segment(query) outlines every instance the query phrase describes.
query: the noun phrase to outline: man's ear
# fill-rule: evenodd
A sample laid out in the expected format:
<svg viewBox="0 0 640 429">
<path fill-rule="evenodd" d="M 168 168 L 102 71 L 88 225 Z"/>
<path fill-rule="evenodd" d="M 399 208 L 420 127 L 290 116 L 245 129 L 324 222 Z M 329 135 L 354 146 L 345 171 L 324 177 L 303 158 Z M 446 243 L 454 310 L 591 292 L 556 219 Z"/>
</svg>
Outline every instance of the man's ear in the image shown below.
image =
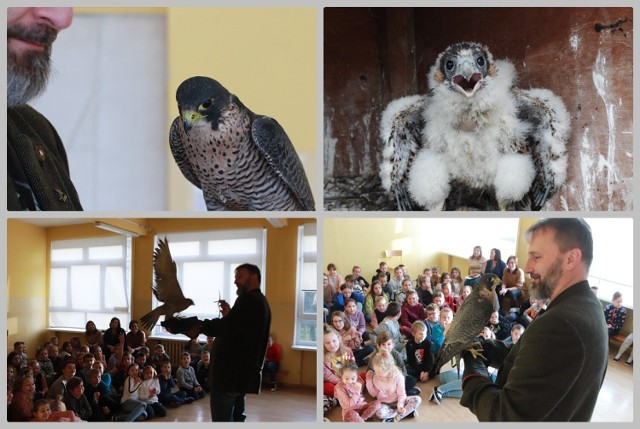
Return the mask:
<svg viewBox="0 0 640 429">
<path fill-rule="evenodd" d="M 569 250 L 566 254 L 565 258 L 566 268 L 569 270 L 575 269 L 578 265 L 582 264 L 582 251 L 578 248 L 574 248 Z"/>
</svg>

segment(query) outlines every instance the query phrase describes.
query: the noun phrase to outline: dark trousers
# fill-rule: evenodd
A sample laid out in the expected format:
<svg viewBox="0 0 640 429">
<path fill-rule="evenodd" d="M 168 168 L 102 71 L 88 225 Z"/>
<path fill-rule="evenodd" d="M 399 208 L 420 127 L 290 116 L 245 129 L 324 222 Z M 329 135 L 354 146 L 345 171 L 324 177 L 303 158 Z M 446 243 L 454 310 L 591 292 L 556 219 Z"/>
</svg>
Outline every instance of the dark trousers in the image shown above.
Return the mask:
<svg viewBox="0 0 640 429">
<path fill-rule="evenodd" d="M 264 371 L 265 371 L 269 374 L 271 383 L 275 383 L 277 381 L 276 378 L 277 372 L 279 368 L 279 362 L 265 361 L 264 364 Z"/>
<path fill-rule="evenodd" d="M 210 405 L 212 421 L 229 422 L 243 422 L 246 420 L 245 405 L 245 394 L 237 393 L 224 393 L 212 391 L 210 397 Z"/>
</svg>

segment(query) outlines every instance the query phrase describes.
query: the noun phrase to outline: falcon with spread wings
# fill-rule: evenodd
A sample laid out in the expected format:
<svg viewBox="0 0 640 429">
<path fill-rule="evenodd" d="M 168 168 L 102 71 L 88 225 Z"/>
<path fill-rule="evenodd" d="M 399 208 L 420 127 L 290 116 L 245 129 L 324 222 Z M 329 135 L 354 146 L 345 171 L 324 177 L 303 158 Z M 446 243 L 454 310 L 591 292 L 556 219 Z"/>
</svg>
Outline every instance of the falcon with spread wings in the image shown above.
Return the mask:
<svg viewBox="0 0 640 429">
<path fill-rule="evenodd" d="M 171 256 L 167 239 L 165 237 L 164 241 L 160 239 L 157 247 L 154 252 L 154 259 L 153 263 L 155 276 L 155 284 L 152 289 L 155 296 L 163 304 L 140 318 L 140 325 L 147 329 L 151 330 L 156 324 L 161 315 L 164 315 L 167 319 L 195 304 L 193 300 L 185 297 L 178 282 L 176 265 Z"/>
</svg>

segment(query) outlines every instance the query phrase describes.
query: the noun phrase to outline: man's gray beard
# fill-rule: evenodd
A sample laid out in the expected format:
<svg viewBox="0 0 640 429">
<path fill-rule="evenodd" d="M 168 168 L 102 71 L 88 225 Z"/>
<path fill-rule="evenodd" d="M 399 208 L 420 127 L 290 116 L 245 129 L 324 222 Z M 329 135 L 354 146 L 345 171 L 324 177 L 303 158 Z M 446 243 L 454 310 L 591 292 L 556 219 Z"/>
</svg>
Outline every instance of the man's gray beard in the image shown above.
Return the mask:
<svg viewBox="0 0 640 429">
<path fill-rule="evenodd" d="M 51 71 L 50 64 L 50 59 L 51 51 L 48 49 L 43 52 L 24 53 L 21 58 L 15 53 L 8 51 L 7 56 L 7 108 L 16 107 L 25 105 L 30 101 L 40 95 L 45 91 Z"/>
<path fill-rule="evenodd" d="M 560 258 L 558 258 L 548 271 L 544 278 L 540 278 L 537 284 L 532 284 L 531 295 L 534 299 L 541 300 L 546 300 L 550 299 L 552 294 L 556 288 L 558 280 L 563 274 L 561 266 L 562 262 Z"/>
</svg>

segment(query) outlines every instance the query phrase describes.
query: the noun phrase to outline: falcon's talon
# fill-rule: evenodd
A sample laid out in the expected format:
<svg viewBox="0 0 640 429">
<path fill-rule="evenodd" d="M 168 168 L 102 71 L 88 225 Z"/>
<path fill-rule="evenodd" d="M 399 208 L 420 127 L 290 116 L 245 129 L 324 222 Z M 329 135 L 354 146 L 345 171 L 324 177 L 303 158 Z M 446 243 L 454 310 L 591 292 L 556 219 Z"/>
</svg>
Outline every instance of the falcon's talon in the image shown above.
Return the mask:
<svg viewBox="0 0 640 429">
<path fill-rule="evenodd" d="M 469 351 L 472 355 L 475 360 L 479 357 L 484 360 L 487 361 L 483 354 L 484 350 L 481 343 L 477 341 L 475 341 L 471 343 L 471 347 L 466 351 Z"/>
</svg>

